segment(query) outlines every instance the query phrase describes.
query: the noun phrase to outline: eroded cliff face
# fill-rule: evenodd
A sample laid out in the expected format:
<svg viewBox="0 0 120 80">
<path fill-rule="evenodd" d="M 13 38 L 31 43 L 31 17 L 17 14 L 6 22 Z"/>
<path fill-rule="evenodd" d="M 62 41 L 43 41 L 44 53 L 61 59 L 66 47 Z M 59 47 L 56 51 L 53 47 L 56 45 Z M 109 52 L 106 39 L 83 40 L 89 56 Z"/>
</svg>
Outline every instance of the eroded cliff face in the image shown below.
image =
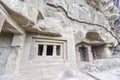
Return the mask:
<svg viewBox="0 0 120 80">
<path fill-rule="evenodd" d="M 117 8 L 114 6 L 114 2 L 110 0 L 0 0 L 0 5 L 1 9 L 4 8 L 8 13 L 10 17 L 11 18 L 26 32 L 35 33 L 50 36 L 56 37 L 65 36 L 74 36 L 75 44 L 75 46 L 73 44 L 73 48 L 74 47 L 79 44 L 82 43 L 93 45 L 92 44 L 98 45 L 101 44 L 110 44 L 110 47 L 113 47 L 117 45 L 119 41 L 118 37 L 115 34 L 113 30 L 114 28 L 114 21 L 118 19 L 119 15 L 118 12 L 119 12 Z M 16 51 L 18 47 L 14 49 L 14 48 L 9 45 L 9 47 L 5 47 L 0 44 L 0 52 L 5 53 L 4 55 L 0 53 L 0 59 L 1 61 L 0 70 L 2 70 L 1 74 L 3 74 L 8 71 L 9 72 L 13 72 L 14 74 L 14 71 L 9 71 L 9 67 L 10 63 L 14 64 L 11 66 L 17 65 L 15 64 L 17 53 L 17 51 Z M 10 79 L 8 75 L 4 75 L 0 78 L 0 79 L 5 80 L 14 80 L 16 75 L 10 75 Z M 13 61 L 8 63 L 7 62 L 9 59 L 9 57 L 7 57 L 11 54 L 6 52 L 5 51 L 7 48 L 9 52 L 14 53 L 14 54 L 10 56 Z M 29 76 L 29 78 L 25 78 L 20 75 L 21 76 L 17 76 L 18 79 L 15 80 L 29 80 L 29 79 L 30 77 L 28 74 L 27 77 Z M 81 79 L 80 76 L 83 73 L 78 73 L 80 74 L 76 76 L 74 76 L 78 78 L 75 78 L 73 80 Z M 88 78 L 85 78 L 87 76 L 86 73 L 84 78 L 86 80 L 90 79 L 91 80 L 95 80 L 97 79 L 90 78 L 88 75 Z M 75 75 L 73 74 L 67 74 L 70 72 L 66 72 L 65 75 L 71 78 L 70 76 Z M 9 42 L 8 44 L 12 43 L 8 41 L 12 40 L 13 36 L 11 36 L 10 40 L 6 38 L 4 39 Z M 57 79 L 59 80 L 63 80 L 61 77 L 66 77 L 63 75 Z M 6 49 L 4 50 L 2 50 L 3 47 Z M 66 80 L 67 80 L 67 78 L 65 78 L 63 79 Z M 0 39 L 1 42 L 4 41 Z M 0 36 L 0 37 L 4 37 L 2 36 Z M 30 80 L 34 80 L 32 79 L 30 79 Z"/>
<path fill-rule="evenodd" d="M 92 43 L 92 39 L 88 38 L 86 38 L 88 32 L 88 34 L 92 32 L 97 34 L 100 35 L 95 38 L 99 40 L 95 40 L 107 43 L 111 43 L 115 45 L 117 45 L 117 38 L 116 38 L 114 33 L 112 30 L 114 21 L 118 18 L 118 11 L 113 2 L 109 0 L 80 0 L 82 1 L 76 0 L 60 0 L 62 1 L 56 0 L 38 0 L 34 1 L 30 0 L 1 0 L 2 5 L 7 9 L 10 14 L 22 27 L 31 32 L 41 32 L 45 33 L 49 32 L 57 35 L 62 35 L 67 34 L 69 35 L 70 33 L 68 29 L 71 27 L 72 27 L 72 31 L 74 32 L 75 36 L 76 44 L 82 42 Z"/>
</svg>

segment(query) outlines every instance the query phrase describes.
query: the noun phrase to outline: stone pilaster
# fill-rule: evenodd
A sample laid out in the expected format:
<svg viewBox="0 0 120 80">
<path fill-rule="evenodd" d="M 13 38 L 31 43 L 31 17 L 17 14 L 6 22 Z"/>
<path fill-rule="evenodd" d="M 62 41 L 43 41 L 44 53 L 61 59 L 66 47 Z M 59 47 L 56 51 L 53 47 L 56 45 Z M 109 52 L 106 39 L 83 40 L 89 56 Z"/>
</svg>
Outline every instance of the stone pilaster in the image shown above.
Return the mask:
<svg viewBox="0 0 120 80">
<path fill-rule="evenodd" d="M 111 57 L 110 50 L 109 49 L 109 45 L 107 43 L 104 48 L 105 54 L 104 58 L 105 57 L 106 58 Z"/>
<path fill-rule="evenodd" d="M 77 55 L 76 59 L 77 57 L 77 62 L 81 61 L 81 56 L 79 48 L 81 46 L 77 47 L 76 53 L 77 51 L 76 57 Z"/>
<path fill-rule="evenodd" d="M 23 51 L 24 43 L 26 35 L 26 33 L 23 35 L 19 35 L 15 34 L 11 45 L 13 47 L 18 47 L 17 51 L 17 55 L 16 64 L 15 73 L 18 74 L 20 69 L 20 63 Z"/>
</svg>

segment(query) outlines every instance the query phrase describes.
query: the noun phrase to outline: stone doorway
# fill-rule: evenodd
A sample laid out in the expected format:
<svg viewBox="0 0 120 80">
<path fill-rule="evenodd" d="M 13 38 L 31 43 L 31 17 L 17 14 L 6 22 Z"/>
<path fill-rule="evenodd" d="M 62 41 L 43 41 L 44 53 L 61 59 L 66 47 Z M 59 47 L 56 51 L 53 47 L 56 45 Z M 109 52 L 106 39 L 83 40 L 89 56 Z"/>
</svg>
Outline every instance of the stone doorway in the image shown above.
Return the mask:
<svg viewBox="0 0 120 80">
<path fill-rule="evenodd" d="M 105 50 L 104 49 L 105 45 L 92 45 L 91 48 L 92 53 L 93 57 L 93 59 L 103 59 L 105 56 Z"/>
</svg>

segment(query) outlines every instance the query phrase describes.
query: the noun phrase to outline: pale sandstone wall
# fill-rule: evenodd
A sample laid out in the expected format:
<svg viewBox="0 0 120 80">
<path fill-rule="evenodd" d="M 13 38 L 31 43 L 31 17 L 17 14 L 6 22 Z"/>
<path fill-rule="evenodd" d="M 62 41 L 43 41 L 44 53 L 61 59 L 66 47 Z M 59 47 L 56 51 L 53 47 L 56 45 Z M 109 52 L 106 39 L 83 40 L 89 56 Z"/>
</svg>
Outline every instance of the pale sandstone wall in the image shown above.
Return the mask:
<svg viewBox="0 0 120 80">
<path fill-rule="evenodd" d="M 76 45 L 82 42 L 89 44 L 112 44 L 110 45 L 115 46 L 117 45 L 119 40 L 117 38 L 112 30 L 114 26 L 113 24 L 114 22 L 118 17 L 118 11 L 117 9 L 110 0 L 34 0 L 1 0 L 0 2 L 3 7 L 5 8 L 9 15 L 12 20 L 19 24 L 19 27 L 26 31 L 26 36 L 20 37 L 22 36 L 15 37 L 13 41 L 13 45 L 15 46 L 19 45 L 18 53 L 17 57 L 16 70 L 18 76 L 19 76 L 17 80 L 22 80 L 20 79 L 27 80 L 52 80 L 57 77 L 57 74 L 68 69 L 72 69 L 76 70 L 76 60 L 75 45 Z M 35 37 L 37 37 L 37 39 L 45 38 L 49 40 L 50 39 L 54 39 L 66 41 L 66 52 L 63 54 L 66 54 L 66 60 L 62 59 L 58 60 L 58 61 L 54 58 L 50 60 L 46 58 L 42 60 L 39 59 L 41 58 L 33 57 L 32 61 L 29 57 L 30 57 L 30 53 L 33 52 L 32 56 L 33 54 L 34 56 L 34 51 L 35 50 L 31 51 L 31 46 L 35 47 L 31 39 Z M 89 35 L 89 33 L 93 33 L 96 35 Z M 2 79 L 5 80 L 5 77 Z M 25 41 L 24 43 L 24 39 L 25 37 Z M 10 41 L 9 39 L 6 40 Z M 2 44 L 1 41 L 0 44 Z M 12 77 L 11 80 L 13 80 Z M 15 61 L 14 59 L 13 62 Z M 9 65 L 8 68 L 9 70 Z"/>
<path fill-rule="evenodd" d="M 10 48 L 13 37 L 13 34 L 11 34 L 1 33 L 0 36 L 0 73 L 4 73 L 5 71 L 5 67 L 7 63 L 8 58 L 11 53 L 11 46 Z"/>
</svg>

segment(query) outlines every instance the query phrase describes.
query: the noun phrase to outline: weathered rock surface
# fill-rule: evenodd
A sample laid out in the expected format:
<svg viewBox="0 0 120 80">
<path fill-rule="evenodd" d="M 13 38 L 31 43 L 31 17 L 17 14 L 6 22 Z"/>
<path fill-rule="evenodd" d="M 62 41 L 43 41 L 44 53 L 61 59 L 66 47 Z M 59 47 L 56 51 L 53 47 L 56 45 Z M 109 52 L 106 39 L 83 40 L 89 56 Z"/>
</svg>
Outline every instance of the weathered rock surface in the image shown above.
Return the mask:
<svg viewBox="0 0 120 80">
<path fill-rule="evenodd" d="M 95 79 L 85 74 L 80 72 L 76 73 L 74 71 L 68 70 L 70 71 L 66 71 L 60 74 L 59 75 L 58 79 L 55 80 L 82 80 L 80 79 L 85 80 L 95 80 Z"/>
<path fill-rule="evenodd" d="M 119 80 L 120 78 L 120 68 L 119 70 L 120 65 L 120 61 L 119 57 L 118 59 L 113 58 L 115 59 L 100 60 L 95 61 L 92 63 L 85 62 L 81 62 L 79 65 L 79 71 L 81 72 L 76 73 L 73 71 L 67 71 L 61 74 L 63 76 L 58 76 L 60 77 L 56 80 L 82 80 L 80 79 L 85 80 Z"/>
<path fill-rule="evenodd" d="M 59 33 L 58 35 L 63 33 L 67 30 L 64 31 L 63 29 L 59 30 L 59 28 L 63 28 L 71 26 L 71 27 L 75 28 L 76 25 L 78 29 L 79 28 L 80 32 L 84 31 L 80 29 L 85 28 L 84 25 L 88 28 L 84 29 L 85 32 L 89 32 L 89 31 L 93 32 L 97 30 L 98 31 L 103 31 L 110 36 L 110 38 L 112 37 L 111 41 L 112 42 L 114 41 L 116 46 L 116 41 L 114 33 L 111 31 L 111 27 L 109 23 L 109 18 L 113 17 L 114 18 L 113 22 L 118 17 L 118 13 L 116 8 L 108 1 L 97 1 L 99 10 L 98 11 L 94 9 L 91 5 L 87 4 L 86 0 L 80 0 L 82 1 L 76 0 L 77 1 L 67 0 L 60 0 L 62 1 L 56 0 L 45 0 L 47 1 L 38 0 L 34 2 L 30 0 L 21 1 L 17 0 L 16 1 L 10 0 L 1 0 L 1 1 L 3 4 L 9 11 L 12 17 L 17 21 L 24 27 L 29 27 L 24 29 L 28 30 L 29 29 L 34 32 L 40 32 L 38 31 L 47 32 L 45 33 L 50 32 L 55 34 Z M 40 23 L 39 24 L 39 19 L 43 19 L 42 20 L 44 23 L 44 25 Z M 36 26 L 31 29 L 30 26 L 34 25 L 35 24 L 39 25 L 40 26 Z M 107 39 L 108 36 L 106 36 L 102 34 L 99 34 Z M 105 5 L 101 2 L 105 2 L 105 4 L 111 4 L 103 6 Z M 106 14 L 110 16 L 108 17 L 107 17 L 103 14 Z M 85 30 L 90 28 L 94 28 L 93 29 L 87 30 Z M 104 29 L 106 30 L 99 30 L 99 28 Z M 57 28 L 56 30 L 52 28 L 52 27 Z M 53 20 L 48 21 L 50 18 Z M 48 23 L 50 28 L 47 27 Z M 110 12 L 111 8 L 112 10 L 114 11 Z M 81 35 L 85 34 L 86 33 L 82 33 Z M 40 18 L 39 16 L 41 15 L 42 17 Z M 73 25 L 71 24 L 69 23 L 73 23 Z M 77 32 L 79 31 L 74 30 Z M 54 24 L 52 23 L 53 21 L 54 23 Z M 96 29 L 94 27 L 95 25 Z M 107 9 L 109 9 L 110 7 L 110 10 Z M 56 19 L 58 19 L 58 22 L 57 20 Z M 55 19 L 53 18 L 57 18 Z M 57 22 L 56 24 L 56 20 Z M 53 31 L 55 30 L 55 32 Z M 40 5 L 42 6 L 39 6 Z M 40 13 L 42 14 L 39 14 Z M 49 16 L 49 19 L 48 18 Z M 24 20 L 26 21 L 23 21 Z M 51 23 L 51 26 L 50 25 Z M 61 25 L 58 25 L 59 24 Z"/>
<path fill-rule="evenodd" d="M 114 52 L 115 56 L 117 54 L 116 58 L 117 57 L 120 57 L 120 56 L 117 55 L 120 55 L 119 52 L 120 54 L 120 43 L 115 47 Z M 115 28 L 115 32 L 117 37 L 118 37 L 119 40 L 120 38 L 120 28 L 118 24 Z"/>
<path fill-rule="evenodd" d="M 106 71 L 99 73 L 96 72 L 92 73 L 88 73 L 91 75 L 95 77 L 99 80 L 119 80 L 120 78 L 120 69 L 116 69 L 114 70 Z"/>
<path fill-rule="evenodd" d="M 66 69 L 70 69 L 67 67 L 76 66 L 76 65 L 70 61 L 71 57 L 73 62 L 77 60 L 72 58 L 72 57 L 76 56 L 75 50 L 75 46 L 81 43 L 85 43 L 91 45 L 106 44 L 110 44 L 109 48 L 114 47 L 118 44 L 119 40 L 112 29 L 114 28 L 114 21 L 118 19 L 119 16 L 118 11 L 114 4 L 111 0 L 0 0 L 0 15 L 8 14 L 6 15 L 9 16 L 10 20 L 11 21 L 15 22 L 20 28 L 18 28 L 23 30 L 22 37 L 19 35 L 22 33 L 17 34 L 13 34 L 13 33 L 17 32 L 16 28 L 11 27 L 7 25 L 12 25 L 5 18 L 5 21 L 3 31 L 8 32 L 8 34 L 4 34 L 0 35 L 0 80 L 40 80 L 40 78 L 44 80 L 54 80 L 54 78 L 59 77 L 55 80 L 111 80 L 119 80 L 120 78 L 118 75 L 120 75 L 119 69 L 120 65 L 120 59 L 112 59 L 104 60 L 106 59 L 90 62 L 92 63 L 85 62 L 78 64 L 79 72 L 75 72 L 70 70 L 66 71 Z M 29 53 L 31 53 L 35 52 L 36 45 L 37 43 L 37 49 L 39 44 L 43 42 L 43 43 L 47 42 L 48 41 L 47 45 L 48 44 L 54 44 L 58 43 L 62 45 L 66 50 L 62 50 L 66 52 L 66 56 L 64 52 L 63 51 L 64 55 L 61 56 L 70 60 L 67 61 L 59 59 L 57 63 L 55 60 L 56 59 L 46 60 L 43 59 L 43 62 L 39 61 L 41 60 L 34 59 L 30 61 L 29 58 Z M 74 50 L 73 51 L 72 55 L 68 56 L 67 52 L 72 50 Z M 117 31 L 116 30 L 118 38 L 119 36 L 120 31 L 118 29 Z M 119 47 L 117 47 L 115 53 L 119 53 Z M 21 57 L 24 57 L 27 56 L 26 58 L 22 60 Z M 67 42 L 72 42 L 71 44 L 67 44 L 66 41 Z M 64 72 L 60 74 L 59 71 L 64 71 Z M 32 54 L 32 55 L 36 57 L 36 54 Z M 73 64 L 68 64 L 68 62 L 70 62 Z M 51 40 L 45 40 L 49 38 Z M 49 69 L 49 67 L 53 69 L 53 70 Z M 39 77 L 43 75 L 43 78 Z M 110 77 L 108 79 L 108 76 L 112 76 Z M 26 51 L 26 50 L 30 50 L 31 51 Z M 70 39 L 74 37 L 74 39 Z M 37 39 L 41 39 L 40 41 Z M 42 64 L 42 69 L 41 67 Z M 58 65 L 57 67 L 55 66 Z"/>
</svg>

